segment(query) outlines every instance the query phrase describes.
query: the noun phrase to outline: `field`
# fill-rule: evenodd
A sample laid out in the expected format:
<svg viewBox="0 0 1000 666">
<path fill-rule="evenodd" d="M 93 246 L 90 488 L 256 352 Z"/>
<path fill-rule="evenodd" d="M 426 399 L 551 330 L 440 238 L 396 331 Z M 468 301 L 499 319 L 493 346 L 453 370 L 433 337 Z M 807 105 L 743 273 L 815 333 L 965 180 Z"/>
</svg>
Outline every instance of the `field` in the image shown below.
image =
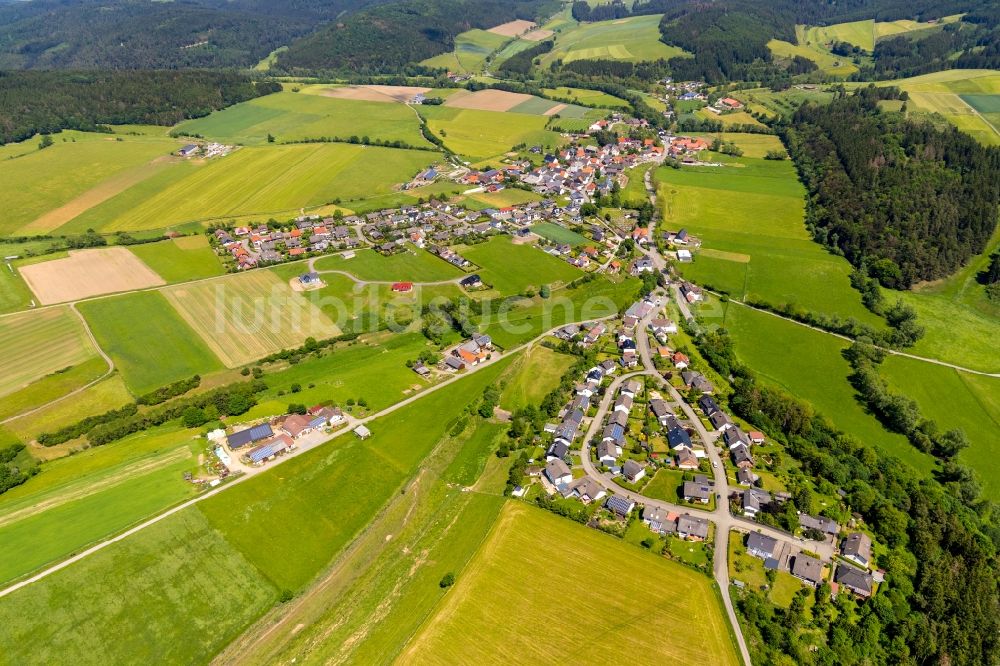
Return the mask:
<svg viewBox="0 0 1000 666">
<path fill-rule="evenodd" d="M 519 294 L 530 286 L 538 288 L 546 284 L 554 286 L 568 282 L 581 275 L 580 271 L 566 262 L 546 254 L 537 248 L 526 245 L 513 245 L 508 237 L 495 237 L 486 242 L 466 247 L 457 251 L 482 269 L 476 271 L 485 283 L 492 285 L 494 289 L 504 295 Z"/>
<path fill-rule="evenodd" d="M 882 364 L 881 373 L 889 382 L 894 391 L 907 395 L 917 401 L 923 414 L 935 420 L 942 431 L 960 427 L 969 438 L 970 446 L 960 456 L 963 462 L 976 470 L 982 482 L 984 496 L 995 501 L 1000 499 L 1000 470 L 995 462 L 1000 454 L 1000 441 L 995 434 L 1000 431 L 1000 379 L 967 374 L 945 367 L 890 355 Z"/>
<path fill-rule="evenodd" d="M 162 294 L 154 290 L 87 302 L 79 306 L 103 350 L 110 355 L 130 390 L 139 395 L 176 381 L 223 368 L 219 361 L 178 314 Z"/>
<path fill-rule="evenodd" d="M 961 19 L 961 14 L 954 15 L 943 17 L 938 21 L 930 22 L 920 22 L 906 19 L 886 22 L 876 22 L 874 26 L 876 40 L 887 37 L 891 37 L 906 33 L 936 28 L 944 24 L 956 22 Z"/>
<path fill-rule="evenodd" d="M 471 109 L 459 109 L 443 106 L 421 108 L 421 112 L 427 119 L 429 128 L 443 139 L 446 145 L 454 151 L 475 161 L 496 157 L 509 151 L 512 146 L 522 143 L 543 145 L 550 148 L 558 147 L 564 141 L 557 133 L 545 130 L 547 118 L 543 116 L 522 114 L 511 114 Z"/>
<path fill-rule="evenodd" d="M 717 134 L 708 134 L 700 135 L 711 141 L 714 137 L 719 136 L 725 141 L 735 143 L 743 152 L 743 157 L 750 158 L 763 158 L 770 151 L 778 151 L 788 156 L 780 139 L 775 135 L 724 132 Z"/>
<path fill-rule="evenodd" d="M 826 92 L 821 86 L 810 89 L 798 87 L 793 87 L 781 92 L 775 92 L 768 89 L 759 88 L 748 91 L 743 91 L 742 95 L 748 103 L 748 109 L 765 112 L 771 114 L 790 115 L 805 101 L 813 101 L 819 103 L 825 103 L 831 100 L 833 96 L 831 92 Z"/>
<path fill-rule="evenodd" d="M 761 127 L 764 126 L 749 113 L 745 111 L 738 111 L 722 114 L 716 114 L 711 112 L 706 109 L 700 109 L 695 115 L 707 120 L 711 120 L 721 122 L 724 128 L 734 125 L 751 125 Z"/>
<path fill-rule="evenodd" d="M 382 255 L 371 249 L 358 250 L 352 259 L 344 259 L 342 255 L 330 255 L 318 259 L 315 264 L 316 271 L 344 271 L 363 281 L 388 282 L 404 281 L 421 282 L 435 282 L 459 279 L 465 275 L 461 270 L 425 251 L 408 245 L 408 251 L 388 256 Z"/>
<path fill-rule="evenodd" d="M 570 99 L 574 102 L 591 106 L 595 106 L 609 108 L 629 108 L 628 102 L 619 98 L 600 91 L 577 88 L 560 87 L 556 88 L 543 89 L 544 93 L 553 97 L 559 98 Z"/>
<path fill-rule="evenodd" d="M 499 208 L 527 203 L 542 200 L 541 195 L 517 188 L 506 188 L 497 192 L 479 192 L 468 195 L 464 203 L 471 209 Z"/>
<path fill-rule="evenodd" d="M 113 374 L 68 399 L 56 403 L 29 415 L 18 417 L 3 426 L 14 433 L 24 442 L 29 442 L 43 432 L 49 432 L 77 422 L 83 418 L 100 414 L 123 406 L 133 401 L 133 397 L 119 374 Z M 32 454 L 42 459 L 49 459 L 66 455 L 79 445 L 71 443 L 60 447 L 33 449 Z"/>
<path fill-rule="evenodd" d="M 437 153 L 332 143 L 243 148 L 226 157 L 212 160 L 141 202 L 137 206 L 106 222 L 102 230 L 124 230 L 159 229 L 190 221 L 202 221 L 220 217 L 255 214 L 296 214 L 300 208 L 332 202 L 336 198 L 347 200 L 391 192 L 396 185 L 407 181 L 437 158 Z"/>
<path fill-rule="evenodd" d="M 99 295 L 163 285 L 165 281 L 122 246 L 96 249 L 70 251 L 68 257 L 20 266 L 20 273 L 41 304 L 48 304 L 79 300 Z"/>
<path fill-rule="evenodd" d="M 64 307 L 10 315 L 0 318 L 0 348 L 4 349 L 3 371 L 0 375 L 3 381 L 0 385 L 0 396 L 10 394 L 47 375 L 87 361 L 97 355 L 75 313 Z"/>
<path fill-rule="evenodd" d="M 467 73 L 479 71 L 490 54 L 503 45 L 517 32 L 509 35 L 504 32 L 494 32 L 495 28 L 488 31 L 475 29 L 458 34 L 455 38 L 455 47 L 453 51 L 435 56 L 425 60 L 420 63 L 429 67 L 444 68 L 455 73 Z"/>
<path fill-rule="evenodd" d="M 4 216 L 0 224 L 0 235 L 15 235 L 24 231 L 33 221 L 51 211 L 65 205 L 106 181 L 117 178 L 128 178 L 127 173 L 133 170 L 145 174 L 149 162 L 176 149 L 177 141 L 168 138 L 134 137 L 113 137 L 108 135 L 67 131 L 54 135 L 54 145 L 43 150 L 34 149 L 38 143 L 33 140 L 27 153 L 20 157 L 0 161 L 0 179 L 4 184 Z M 22 150 L 22 144 L 15 144 L 4 148 Z M 65 209 L 61 215 L 66 218 L 70 214 Z M 89 205 L 97 204 L 96 198 Z M 81 203 L 79 212 L 85 209 Z"/>
<path fill-rule="evenodd" d="M 748 157 L 727 159 L 713 154 L 711 159 L 727 161 L 726 167 L 659 168 L 655 173 L 666 227 L 672 229 L 685 228 L 703 240 L 703 249 L 720 250 L 741 256 L 738 262 L 702 253 L 696 254 L 694 263 L 684 265 L 683 272 L 686 277 L 741 299 L 760 299 L 776 305 L 789 303 L 808 310 L 854 318 L 879 326 L 882 321 L 864 308 L 849 281 L 850 267 L 846 260 L 828 253 L 809 236 L 804 223 L 804 191 L 790 160 L 772 161 Z M 758 153 L 761 147 L 754 138 L 748 145 Z M 745 143 L 744 139 L 736 138 L 737 144 Z M 741 255 L 750 255 L 747 263 Z"/>
<path fill-rule="evenodd" d="M 655 60 L 661 58 L 667 59 L 684 54 L 682 49 L 665 44 L 659 40 L 660 35 L 658 27 L 662 15 L 648 15 L 615 20 L 581 24 L 557 34 L 555 48 L 541 58 L 541 64 L 544 68 L 557 59 L 565 63 L 585 59 L 606 59 L 636 61 Z"/>
<path fill-rule="evenodd" d="M 4 645 L 4 659 L 14 663 L 58 663 L 99 664 L 132 662 L 187 663 L 207 660 L 277 599 L 277 591 L 192 508 L 169 518 L 66 569 L 0 600 L 0 640 Z"/>
<path fill-rule="evenodd" d="M 864 20 L 848 23 L 841 23 L 828 26 L 795 26 L 799 44 L 825 46 L 834 42 L 847 42 L 869 52 L 874 51 L 875 31 L 875 20 Z"/>
<path fill-rule="evenodd" d="M 307 138 L 365 136 L 375 139 L 394 141 L 399 140 L 415 146 L 429 146 L 420 133 L 417 118 L 409 108 L 385 98 L 379 101 L 340 99 L 327 96 L 289 92 L 281 92 L 232 106 L 202 118 L 186 121 L 175 127 L 176 131 L 199 135 L 224 142 L 251 145 L 265 144 L 270 133 L 278 143 L 303 140 Z"/>
<path fill-rule="evenodd" d="M 489 33 L 508 38 L 522 34 L 537 27 L 534 22 L 525 20 L 515 20 L 494 27 L 489 29 Z"/>
<path fill-rule="evenodd" d="M 520 503 L 508 502 L 485 543 L 432 616 L 421 628 L 399 659 L 404 663 L 423 664 L 536 662 L 559 663 L 584 660 L 602 664 L 620 660 L 622 654 L 642 655 L 643 661 L 680 664 L 737 664 L 725 617 L 708 580 L 702 574 L 566 520 Z M 611 561 L 622 574 L 606 584 L 580 585 L 580 573 L 599 571 Z M 559 616 L 562 629 L 559 640 L 540 640 L 535 629 L 551 621 Z M 699 627 L 699 641 L 689 641 L 683 627 Z"/>
<path fill-rule="evenodd" d="M 525 353 L 516 363 L 513 369 L 513 375 L 503 392 L 501 399 L 501 406 L 508 410 L 515 411 L 529 405 L 539 405 L 548 393 L 558 387 L 563 376 L 574 363 L 572 357 L 541 346 L 535 346 Z"/>
<path fill-rule="evenodd" d="M 793 44 L 782 40 L 772 39 L 767 44 L 768 48 L 776 58 L 790 60 L 797 56 L 806 58 L 814 62 L 820 70 L 832 76 L 845 77 L 857 71 L 857 66 L 848 58 L 835 55 L 820 44 Z"/>
<path fill-rule="evenodd" d="M 338 335 L 339 331 L 320 310 L 271 272 L 260 270 L 192 285 L 169 287 L 162 292 L 182 317 L 227 367 L 236 367 L 285 348 L 298 347 L 309 337 L 324 339 Z"/>
<path fill-rule="evenodd" d="M 526 94 L 509 92 L 495 89 L 484 89 L 470 93 L 462 91 L 449 97 L 443 106 L 454 108 L 545 116 L 558 115 L 562 118 L 582 119 L 589 114 L 596 117 L 599 112 L 573 104 L 562 103 Z M 603 96 L 616 100 L 608 94 Z"/>
<path fill-rule="evenodd" d="M 167 283 L 180 282 L 217 276 L 224 274 L 224 269 L 219 259 L 209 246 L 207 238 L 202 235 L 175 238 L 158 242 L 131 246 L 130 250 L 144 263 L 151 268 Z"/>
<path fill-rule="evenodd" d="M 417 95 L 429 92 L 429 88 L 414 86 L 363 85 L 333 86 L 311 86 L 303 89 L 306 94 L 316 94 L 337 99 L 385 102 L 406 103 Z M 457 90 L 435 90 L 435 96 L 441 96 L 446 93 L 457 92 Z"/>
<path fill-rule="evenodd" d="M 92 356 L 87 360 L 74 365 L 58 369 L 22 388 L 6 394 L 0 397 L 0 421 L 26 412 L 60 398 L 96 380 L 108 372 L 108 365 L 104 359 L 98 356 Z"/>
<path fill-rule="evenodd" d="M 810 403 L 838 427 L 861 441 L 873 444 L 908 463 L 921 473 L 929 473 L 934 460 L 913 447 L 903 436 L 890 433 L 859 404 L 847 379 L 851 371 L 848 363 L 840 354 L 848 343 L 837 338 L 773 316 L 730 303 L 726 306 L 724 319 L 720 322 L 733 336 L 738 357 L 750 367 L 763 379 Z"/>
<path fill-rule="evenodd" d="M 537 223 L 531 227 L 531 231 L 551 241 L 558 243 L 563 243 L 575 246 L 585 245 L 592 242 L 590 240 L 576 232 L 558 224 L 550 222 Z"/>
</svg>

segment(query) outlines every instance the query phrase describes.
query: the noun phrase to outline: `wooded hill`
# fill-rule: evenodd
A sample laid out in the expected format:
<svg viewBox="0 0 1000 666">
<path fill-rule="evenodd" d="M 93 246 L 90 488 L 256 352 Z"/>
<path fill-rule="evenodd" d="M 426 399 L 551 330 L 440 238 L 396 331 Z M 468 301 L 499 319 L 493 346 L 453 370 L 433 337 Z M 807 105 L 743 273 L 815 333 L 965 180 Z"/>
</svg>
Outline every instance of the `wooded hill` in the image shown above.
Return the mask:
<svg viewBox="0 0 1000 666">
<path fill-rule="evenodd" d="M 889 288 L 906 288 L 919 280 L 934 280 L 953 273 L 974 255 L 982 252 L 996 226 L 1000 192 L 1000 149 L 984 147 L 953 127 L 942 128 L 905 119 L 901 113 L 880 113 L 878 100 L 900 96 L 898 89 L 869 86 L 849 95 L 842 93 L 828 105 L 805 104 L 797 111 L 783 136 L 809 192 L 807 220 L 816 238 Z"/>
</svg>

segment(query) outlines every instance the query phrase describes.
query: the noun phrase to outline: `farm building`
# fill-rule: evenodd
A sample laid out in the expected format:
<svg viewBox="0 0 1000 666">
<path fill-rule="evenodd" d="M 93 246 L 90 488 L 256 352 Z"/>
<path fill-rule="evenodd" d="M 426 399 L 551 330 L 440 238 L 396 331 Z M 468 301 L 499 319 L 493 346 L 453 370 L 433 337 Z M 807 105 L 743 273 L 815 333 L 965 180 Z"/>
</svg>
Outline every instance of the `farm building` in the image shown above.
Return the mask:
<svg viewBox="0 0 1000 666">
<path fill-rule="evenodd" d="M 284 453 L 292 447 L 292 439 L 286 435 L 279 435 L 278 437 L 252 449 L 243 456 L 243 460 L 248 464 L 255 465 L 259 465 L 266 461 L 270 460 L 280 454 Z"/>
<path fill-rule="evenodd" d="M 227 444 L 230 449 L 240 448 L 249 444 L 266 439 L 273 436 L 273 432 L 270 424 L 262 424 L 232 434 L 227 437 Z"/>
</svg>

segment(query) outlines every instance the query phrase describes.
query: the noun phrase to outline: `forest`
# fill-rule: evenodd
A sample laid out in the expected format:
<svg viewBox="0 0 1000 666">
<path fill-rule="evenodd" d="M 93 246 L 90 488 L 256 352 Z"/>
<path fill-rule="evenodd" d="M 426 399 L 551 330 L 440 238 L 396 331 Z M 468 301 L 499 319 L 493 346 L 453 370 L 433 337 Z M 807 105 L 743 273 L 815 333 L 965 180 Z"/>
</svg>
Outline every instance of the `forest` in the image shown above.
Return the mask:
<svg viewBox="0 0 1000 666">
<path fill-rule="evenodd" d="M 974 255 L 982 253 L 997 224 L 997 207 L 1000 202 L 1000 149 L 984 147 L 952 126 L 945 128 L 905 119 L 901 113 L 881 113 L 877 102 L 882 99 L 901 96 L 897 89 L 869 86 L 849 95 L 842 92 L 828 105 L 804 104 L 794 115 L 782 136 L 808 190 L 807 222 L 817 240 L 848 259 L 854 265 L 887 288 L 906 289 L 917 281 L 938 279 L 952 274 Z"/>
<path fill-rule="evenodd" d="M 230 105 L 280 90 L 280 84 L 273 82 L 254 82 L 246 75 L 232 72 L 185 70 L 181 71 L 113 71 L 91 72 L 51 71 L 0 71 L 0 144 L 24 140 L 40 133 L 46 134 L 66 129 L 100 131 L 103 125 L 132 123 L 170 125 L 187 118 L 199 117 Z"/>
</svg>

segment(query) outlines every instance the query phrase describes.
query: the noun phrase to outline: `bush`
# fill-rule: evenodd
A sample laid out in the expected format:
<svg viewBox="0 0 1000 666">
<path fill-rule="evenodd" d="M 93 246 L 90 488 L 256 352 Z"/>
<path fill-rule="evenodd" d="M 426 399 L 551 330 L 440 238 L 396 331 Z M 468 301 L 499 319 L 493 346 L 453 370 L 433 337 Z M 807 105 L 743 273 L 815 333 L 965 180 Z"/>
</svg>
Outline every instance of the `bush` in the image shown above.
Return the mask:
<svg viewBox="0 0 1000 666">
<path fill-rule="evenodd" d="M 439 583 L 439 585 L 442 589 L 446 589 L 452 586 L 455 582 L 455 575 L 451 572 L 447 572 L 442 578 Z"/>
</svg>

